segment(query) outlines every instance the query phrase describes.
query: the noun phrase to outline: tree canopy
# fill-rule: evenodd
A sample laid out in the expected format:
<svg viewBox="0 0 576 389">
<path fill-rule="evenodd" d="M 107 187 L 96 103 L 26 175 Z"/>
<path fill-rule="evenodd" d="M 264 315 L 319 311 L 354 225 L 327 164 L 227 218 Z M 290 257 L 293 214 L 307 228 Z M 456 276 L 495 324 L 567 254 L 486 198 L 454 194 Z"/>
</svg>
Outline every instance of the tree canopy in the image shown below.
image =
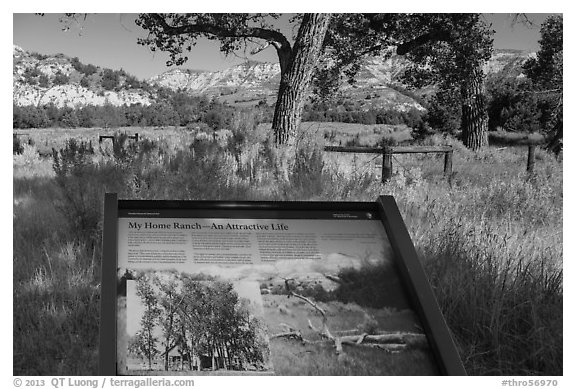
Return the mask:
<svg viewBox="0 0 576 389">
<path fill-rule="evenodd" d="M 542 25 L 540 31 L 541 37 L 539 41 L 540 49 L 537 53 L 536 57 L 529 60 L 523 65 L 528 78 L 534 83 L 535 92 L 539 97 L 539 103 L 542 108 L 543 116 L 544 130 L 553 135 L 547 147 L 558 154 L 562 148 L 563 130 L 563 15 L 554 15 L 547 18 Z"/>
<path fill-rule="evenodd" d="M 314 78 L 317 92 L 327 94 L 337 88 L 342 79 L 342 74 L 352 82 L 359 68 L 360 59 L 368 55 L 407 55 L 429 73 L 426 79 L 451 85 L 459 82 L 463 91 L 470 90 L 470 84 L 462 81 L 471 77 L 482 78 L 478 71 L 481 62 L 489 58 L 491 45 L 490 32 L 482 23 L 478 14 L 298 14 L 290 18 L 296 36 L 288 37 L 282 33 L 277 22 L 280 15 L 276 14 L 140 14 L 136 23 L 149 32 L 148 37 L 140 39 L 139 43 L 170 54 L 169 65 L 181 65 L 188 59 L 187 54 L 201 37 L 219 41 L 221 51 L 227 54 L 242 50 L 254 53 L 269 46 L 276 48 L 281 70 L 281 79 L 272 127 L 276 135 L 277 144 L 289 143 L 300 121 L 303 103 L 309 96 L 308 89 Z M 424 81 L 423 72 L 416 72 L 416 66 L 412 74 L 416 83 Z M 478 94 L 470 92 L 466 98 L 470 99 Z"/>
<path fill-rule="evenodd" d="M 540 49 L 537 53 L 535 58 L 531 58 L 525 63 L 524 68 L 528 77 L 542 89 L 562 89 L 563 55 L 563 19 L 562 15 L 554 15 L 547 18 L 542 25 L 540 31 L 541 37 L 539 41 Z"/>
<path fill-rule="evenodd" d="M 169 358 L 169 352 L 177 346 L 181 356 L 186 355 L 189 370 L 192 370 L 192 358 L 202 356 L 212 357 L 212 370 L 221 367 L 229 370 L 235 368 L 243 369 L 251 365 L 265 369 L 269 352 L 262 322 L 254 313 L 249 300 L 239 296 L 230 282 L 219 280 L 204 280 L 210 276 L 177 274 L 166 274 L 161 277 L 157 275 L 151 277 L 143 276 L 136 282 L 137 294 L 144 309 L 140 322 L 140 329 L 128 343 L 128 351 L 132 354 L 148 360 L 148 368 L 152 370 L 152 362 L 161 355 L 164 363 L 164 371 L 173 368 Z"/>
</svg>

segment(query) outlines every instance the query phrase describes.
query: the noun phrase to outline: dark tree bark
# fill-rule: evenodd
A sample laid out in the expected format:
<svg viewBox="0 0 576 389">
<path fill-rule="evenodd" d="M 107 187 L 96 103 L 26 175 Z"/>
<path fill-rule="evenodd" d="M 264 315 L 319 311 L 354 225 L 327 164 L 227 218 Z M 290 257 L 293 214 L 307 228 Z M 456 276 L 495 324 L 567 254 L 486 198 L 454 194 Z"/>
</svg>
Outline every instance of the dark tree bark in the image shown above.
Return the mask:
<svg viewBox="0 0 576 389">
<path fill-rule="evenodd" d="M 562 108 L 562 103 L 560 103 L 555 111 L 560 111 L 555 114 L 557 118 L 553 129 L 555 134 L 553 138 L 549 142 L 546 146 L 546 149 L 553 152 L 558 158 L 563 149 L 563 131 Z"/>
<path fill-rule="evenodd" d="M 325 35 L 328 28 L 330 18 L 330 14 L 305 14 L 294 45 L 291 51 L 281 47 L 277 49 L 281 70 L 281 78 L 272 125 L 275 136 L 276 145 L 285 145 L 294 139 L 294 135 L 300 123 L 302 110 L 305 102 L 316 62 L 319 57 Z"/>
<path fill-rule="evenodd" d="M 462 141 L 465 146 L 475 151 L 479 150 L 483 147 L 488 145 L 488 121 L 484 93 L 484 75 L 482 69 L 476 68 L 470 78 L 464 82 L 461 89 L 462 95 L 462 115 L 461 119 Z"/>
</svg>

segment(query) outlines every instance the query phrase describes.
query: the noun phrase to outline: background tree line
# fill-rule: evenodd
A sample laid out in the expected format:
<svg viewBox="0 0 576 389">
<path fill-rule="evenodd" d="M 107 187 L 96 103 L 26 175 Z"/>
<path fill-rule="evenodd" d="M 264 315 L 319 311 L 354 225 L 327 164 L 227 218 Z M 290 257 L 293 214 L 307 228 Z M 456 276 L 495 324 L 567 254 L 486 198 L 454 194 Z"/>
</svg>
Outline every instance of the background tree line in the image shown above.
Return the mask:
<svg viewBox="0 0 576 389">
<path fill-rule="evenodd" d="M 77 108 L 65 107 L 58 107 L 53 104 L 41 106 L 21 106 L 13 105 L 13 128 L 23 129 L 32 128 L 67 128 L 171 126 L 193 126 L 197 123 L 201 128 L 217 130 L 228 126 L 236 108 L 205 96 L 194 96 L 181 92 L 165 92 L 168 96 L 161 101 L 147 106 L 140 104 L 117 106 L 109 105 L 99 106 L 89 105 Z M 400 111 L 389 108 L 370 108 L 362 111 L 353 100 L 346 100 L 339 104 L 331 104 L 323 102 L 310 103 L 303 108 L 302 121 L 337 122 L 367 124 L 386 124 L 393 125 L 404 124 L 418 132 L 445 132 L 455 134 L 459 131 L 461 114 L 458 106 L 453 104 L 451 95 L 438 92 L 420 101 L 428 111 L 420 111 L 415 108 L 407 111 Z M 490 131 L 502 130 L 517 132 L 550 132 L 555 118 L 553 111 L 557 98 L 548 94 L 538 94 L 536 85 L 531 79 L 503 76 L 493 76 L 486 79 L 488 127 Z M 259 104 L 250 109 L 262 111 L 264 120 L 270 121 L 273 114 L 273 108 L 264 104 Z"/>
<path fill-rule="evenodd" d="M 228 125 L 235 109 L 215 99 L 210 99 L 205 96 L 192 96 L 184 93 L 176 92 L 169 93 L 165 91 L 163 97 L 150 105 L 137 104 L 117 106 L 106 104 L 102 106 L 88 105 L 76 108 L 66 107 L 58 107 L 52 103 L 42 106 L 21 106 L 13 105 L 13 128 L 42 128 L 53 127 L 76 128 L 139 126 L 185 126 L 195 123 L 204 123 L 214 129 L 219 129 Z"/>
</svg>

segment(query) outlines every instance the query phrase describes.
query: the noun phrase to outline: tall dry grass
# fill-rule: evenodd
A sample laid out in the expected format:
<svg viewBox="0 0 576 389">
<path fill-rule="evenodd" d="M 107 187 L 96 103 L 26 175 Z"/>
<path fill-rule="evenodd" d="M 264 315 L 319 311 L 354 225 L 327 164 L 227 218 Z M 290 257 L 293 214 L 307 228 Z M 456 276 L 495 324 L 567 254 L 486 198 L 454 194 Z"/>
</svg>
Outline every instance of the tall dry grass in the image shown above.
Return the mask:
<svg viewBox="0 0 576 389">
<path fill-rule="evenodd" d="M 474 178 L 468 179 L 469 171 L 463 171 L 458 181 L 432 183 L 421 178 L 422 174 L 417 171 L 408 171 L 394 177 L 390 192 L 395 195 L 447 321 L 455 337 L 468 373 L 480 375 L 558 375 L 562 374 L 563 351 L 562 344 L 563 337 L 562 206 L 562 165 L 550 156 L 541 153 L 536 174 L 528 175 L 524 170 L 525 154 L 521 148 L 496 152 L 491 150 L 478 154 L 470 154 L 461 166 L 474 172 Z M 412 176 L 412 182 L 405 177 Z"/>
<path fill-rule="evenodd" d="M 529 178 L 524 171 L 524 151 L 513 148 L 472 153 L 450 139 L 433 139 L 428 142 L 455 144 L 454 174 L 446 180 L 441 177 L 441 159 L 416 157 L 411 160 L 395 161 L 395 175 L 389 183 L 381 185 L 377 168 L 322 153 L 323 134 L 311 132 L 298 136 L 297 161 L 291 165 L 287 182 L 278 173 L 276 156 L 264 128 L 256 116 L 237 116 L 231 129 L 214 134 L 186 133 L 179 144 L 159 131 L 136 145 L 126 139 L 115 148 L 96 146 L 93 153 L 71 145 L 69 138 L 58 142 L 56 160 L 40 156 L 30 148 L 23 157 L 14 156 L 14 296 L 14 375 L 43 375 L 96 374 L 103 195 L 106 191 L 118 192 L 121 198 L 175 199 L 373 201 L 380 194 L 393 194 L 397 200 L 469 374 L 562 374 L 562 164 L 541 151 L 537 156 L 537 171 Z M 49 147 L 46 138 L 34 142 Z"/>
</svg>

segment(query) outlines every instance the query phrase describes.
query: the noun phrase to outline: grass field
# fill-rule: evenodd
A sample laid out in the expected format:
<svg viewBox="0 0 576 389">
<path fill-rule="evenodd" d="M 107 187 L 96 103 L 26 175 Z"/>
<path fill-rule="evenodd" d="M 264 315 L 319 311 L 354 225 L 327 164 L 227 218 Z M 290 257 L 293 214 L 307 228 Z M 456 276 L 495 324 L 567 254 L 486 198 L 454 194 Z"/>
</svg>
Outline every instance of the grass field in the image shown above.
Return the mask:
<svg viewBox="0 0 576 389">
<path fill-rule="evenodd" d="M 429 144 L 454 144 L 454 174 L 443 179 L 441 157 L 394 157 L 394 178 L 384 185 L 379 180 L 378 156 L 345 156 L 320 152 L 326 135 L 320 132 L 300 137 L 297 161 L 291 168 L 288 182 L 278 175 L 277 157 L 267 143 L 264 129 L 248 117 L 238 118 L 229 134 L 214 137 L 173 129 L 129 129 L 148 139 L 134 146 L 98 148 L 98 130 L 29 130 L 34 146 L 25 146 L 23 154 L 13 157 L 13 278 L 14 284 L 13 369 L 14 375 L 93 375 L 97 373 L 102 212 L 104 191 L 118 192 L 120 198 L 163 199 L 294 200 L 373 201 L 380 194 L 394 194 L 470 375 L 562 375 L 563 349 L 562 196 L 562 163 L 539 149 L 534 173 L 529 176 L 525 173 L 526 147 L 489 148 L 479 153 L 469 152 L 454 139 L 437 137 L 425 141 Z M 283 341 L 271 345 L 288 351 L 279 366 L 290 364 L 293 358 L 306 362 L 307 351 Z M 66 142 L 70 138 L 92 141 L 94 154 Z M 52 158 L 44 155 L 53 148 L 66 150 L 58 154 L 59 165 L 54 170 Z M 406 363 L 421 364 L 424 356 L 413 354 Z M 340 372 L 337 361 L 326 364 L 331 374 Z M 331 129 L 342 132 L 347 138 L 344 126 Z M 302 373 L 315 371 L 301 368 Z"/>
<path fill-rule="evenodd" d="M 345 346 L 343 355 L 336 354 L 333 342 L 322 340 L 318 333 L 308 327 L 308 319 L 320 327 L 321 317 L 312 307 L 297 299 L 279 295 L 263 295 L 266 320 L 270 335 L 284 332 L 283 324 L 300 330 L 304 339 L 311 342 L 304 344 L 298 340 L 282 338 L 273 338 L 270 342 L 273 368 L 276 374 L 285 375 L 430 375 L 437 374 L 430 350 L 415 349 L 407 350 L 400 353 L 388 353 L 383 350 L 349 346 Z M 392 311 L 385 309 L 364 309 L 354 304 L 344 304 L 337 301 L 321 304 L 327 315 L 330 331 L 335 333 L 357 329 L 361 333 L 365 314 L 369 314 L 377 320 L 376 326 L 379 331 L 398 332 L 416 332 L 415 321 L 417 317 L 410 311 Z"/>
</svg>

